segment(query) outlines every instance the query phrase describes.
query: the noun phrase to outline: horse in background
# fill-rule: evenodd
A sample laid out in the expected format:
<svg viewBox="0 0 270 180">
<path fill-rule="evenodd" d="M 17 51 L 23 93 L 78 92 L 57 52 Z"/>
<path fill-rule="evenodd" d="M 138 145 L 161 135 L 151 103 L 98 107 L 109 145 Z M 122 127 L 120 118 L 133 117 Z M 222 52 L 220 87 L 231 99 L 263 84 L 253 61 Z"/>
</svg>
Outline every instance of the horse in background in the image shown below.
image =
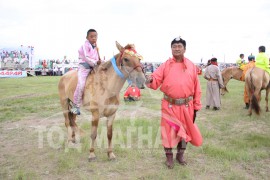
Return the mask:
<svg viewBox="0 0 270 180">
<path fill-rule="evenodd" d="M 242 70 L 238 67 L 230 67 L 223 69 L 221 73 L 223 80 L 224 88 L 221 89 L 221 95 L 225 95 L 226 91 L 227 93 L 228 91 L 226 86 L 230 79 L 234 79 L 240 81 L 245 81 L 240 77 L 242 77 L 243 71 L 244 70 Z"/>
<path fill-rule="evenodd" d="M 115 156 L 112 150 L 113 122 L 120 102 L 119 97 L 120 91 L 124 85 L 127 79 L 133 83 L 136 83 L 139 88 L 141 88 L 145 82 L 145 76 L 140 61 L 143 58 L 137 53 L 133 44 L 129 44 L 123 47 L 116 41 L 116 46 L 119 51 L 119 53 L 110 60 L 94 68 L 93 72 L 88 75 L 85 86 L 82 104 L 85 109 L 91 112 L 92 116 L 91 139 L 89 161 L 93 160 L 97 157 L 94 152 L 94 147 L 97 134 L 98 123 L 100 118 L 106 117 L 107 119 L 108 159 L 115 159 Z M 78 78 L 77 71 L 73 70 L 63 75 L 60 80 L 58 86 L 61 105 L 65 119 L 65 123 L 68 133 L 68 144 L 72 145 L 78 141 L 78 137 L 80 137 L 80 130 L 76 123 L 76 115 L 70 112 L 71 106 L 73 99 L 74 92 L 76 88 Z"/>
<path fill-rule="evenodd" d="M 266 90 L 266 95 L 265 99 L 266 103 L 266 112 L 270 111 L 269 110 L 268 105 L 268 96 L 270 89 L 270 76 L 267 72 L 262 69 L 257 67 L 252 67 L 254 68 L 249 69 L 246 74 L 245 77 L 245 86 L 248 92 L 249 97 L 250 101 L 250 107 L 249 105 L 248 115 L 251 116 L 252 114 L 252 110 L 254 110 L 257 115 L 260 115 L 261 109 L 259 103 L 261 99 L 261 92 L 262 90 Z"/>
</svg>

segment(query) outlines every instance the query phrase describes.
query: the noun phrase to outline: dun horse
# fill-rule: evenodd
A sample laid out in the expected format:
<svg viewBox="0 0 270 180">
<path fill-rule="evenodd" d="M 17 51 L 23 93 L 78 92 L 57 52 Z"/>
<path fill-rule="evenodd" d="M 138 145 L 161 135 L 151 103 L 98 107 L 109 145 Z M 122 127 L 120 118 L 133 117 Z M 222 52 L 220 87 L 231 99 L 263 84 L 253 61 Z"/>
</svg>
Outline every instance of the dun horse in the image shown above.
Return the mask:
<svg viewBox="0 0 270 180">
<path fill-rule="evenodd" d="M 241 79 L 243 71 L 240 68 L 236 67 L 228 67 L 230 68 L 225 68 L 221 73 L 223 80 L 224 86 L 225 87 L 221 89 L 221 95 L 223 95 L 227 92 L 228 92 L 227 88 L 226 86 L 230 79 L 233 79 L 241 81 L 243 80 Z"/>
<path fill-rule="evenodd" d="M 92 115 L 91 140 L 89 159 L 90 161 L 95 159 L 94 147 L 97 134 L 98 123 L 100 118 L 107 117 L 108 159 L 115 159 L 115 156 L 112 150 L 113 123 L 119 104 L 119 93 L 127 79 L 138 85 L 136 86 L 143 87 L 145 80 L 145 78 L 142 67 L 140 63 L 141 56 L 135 51 L 134 45 L 129 44 L 123 48 L 117 41 L 116 46 L 120 52 L 111 59 L 111 60 L 104 63 L 95 68 L 91 74 L 87 78 L 83 98 L 83 105 L 86 110 L 90 111 Z M 80 131 L 76 123 L 76 116 L 70 112 L 71 107 L 70 102 L 73 101 L 73 96 L 77 83 L 77 71 L 71 71 L 67 73 L 60 79 L 58 87 L 59 91 L 61 105 L 65 119 L 65 123 L 68 133 L 68 144 L 76 143 L 76 141 L 79 136 Z"/>
<path fill-rule="evenodd" d="M 261 91 L 265 89 L 266 91 L 266 95 L 265 99 L 266 103 L 266 112 L 268 112 L 269 111 L 268 106 L 268 96 L 270 89 L 270 75 L 262 69 L 260 68 L 255 67 L 248 70 L 245 76 L 245 88 L 247 89 L 250 101 L 249 111 L 248 113 L 251 117 L 252 113 L 252 110 L 254 110 L 257 115 L 260 115 L 260 111 L 261 111 L 259 103 L 261 99 Z"/>
</svg>

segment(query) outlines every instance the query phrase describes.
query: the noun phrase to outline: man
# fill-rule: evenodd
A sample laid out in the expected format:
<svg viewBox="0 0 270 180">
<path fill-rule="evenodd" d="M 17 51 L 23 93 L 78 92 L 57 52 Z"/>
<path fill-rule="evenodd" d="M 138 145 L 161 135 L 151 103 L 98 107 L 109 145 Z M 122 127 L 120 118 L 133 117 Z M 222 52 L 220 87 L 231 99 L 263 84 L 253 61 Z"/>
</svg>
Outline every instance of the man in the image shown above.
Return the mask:
<svg viewBox="0 0 270 180">
<path fill-rule="evenodd" d="M 270 74 L 269 63 L 269 59 L 267 55 L 265 54 L 265 50 L 266 50 L 265 46 L 260 46 L 259 49 L 259 53 L 256 58 L 255 66 L 264 70 Z"/>
<path fill-rule="evenodd" d="M 158 67 L 147 79 L 146 83 L 148 87 L 155 90 L 159 88 L 164 94 L 164 98 L 162 99 L 161 126 L 161 130 L 162 144 L 164 147 L 166 158 L 166 164 L 168 168 L 173 168 L 174 165 L 172 148 L 177 146 L 177 150 L 176 159 L 179 164 L 186 165 L 186 161 L 184 159 L 184 151 L 185 151 L 187 142 L 191 142 L 194 146 L 200 146 L 202 143 L 202 137 L 199 130 L 194 122 L 196 116 L 196 112 L 201 109 L 201 90 L 198 78 L 196 65 L 184 56 L 186 49 L 186 41 L 179 37 L 174 39 L 171 43 L 171 48 L 173 57 L 169 59 Z"/>
<path fill-rule="evenodd" d="M 140 89 L 134 84 L 132 84 L 127 90 L 124 95 L 124 100 L 127 101 L 136 101 L 140 100 L 141 92 L 140 94 Z"/>
<path fill-rule="evenodd" d="M 243 65 L 245 64 L 244 55 L 245 54 L 240 54 L 240 56 L 238 57 L 240 57 L 236 62 L 237 66 L 241 69 L 243 70 Z"/>
<path fill-rule="evenodd" d="M 206 109 L 209 109 L 211 105 L 212 107 L 213 105 L 213 110 L 219 110 L 220 108 L 221 103 L 220 94 L 220 88 L 222 88 L 224 87 L 223 82 L 220 71 L 218 67 L 217 60 L 217 58 L 212 58 L 211 61 L 211 65 L 207 66 L 207 67 L 205 70 L 204 78 L 209 81 L 207 82 L 206 99 Z"/>
<path fill-rule="evenodd" d="M 248 57 L 248 62 L 249 60 L 248 64 L 246 64 L 243 68 L 243 73 L 241 78 L 244 82 L 245 80 L 245 75 L 248 69 L 249 69 L 255 66 L 255 56 L 251 55 L 249 56 Z M 244 89 L 244 100 L 246 107 L 245 105 L 244 109 L 249 109 L 249 101 L 250 101 L 247 91 L 246 86 Z"/>
</svg>

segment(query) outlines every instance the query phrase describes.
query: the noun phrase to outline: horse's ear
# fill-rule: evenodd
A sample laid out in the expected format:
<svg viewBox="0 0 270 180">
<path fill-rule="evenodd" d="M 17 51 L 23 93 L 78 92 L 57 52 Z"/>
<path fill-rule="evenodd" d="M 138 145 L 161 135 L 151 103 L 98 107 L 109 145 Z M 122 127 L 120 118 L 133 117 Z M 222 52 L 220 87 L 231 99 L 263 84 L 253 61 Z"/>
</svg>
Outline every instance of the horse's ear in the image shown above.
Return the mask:
<svg viewBox="0 0 270 180">
<path fill-rule="evenodd" d="M 124 48 L 116 41 L 116 46 L 119 51 L 122 52 Z"/>
</svg>

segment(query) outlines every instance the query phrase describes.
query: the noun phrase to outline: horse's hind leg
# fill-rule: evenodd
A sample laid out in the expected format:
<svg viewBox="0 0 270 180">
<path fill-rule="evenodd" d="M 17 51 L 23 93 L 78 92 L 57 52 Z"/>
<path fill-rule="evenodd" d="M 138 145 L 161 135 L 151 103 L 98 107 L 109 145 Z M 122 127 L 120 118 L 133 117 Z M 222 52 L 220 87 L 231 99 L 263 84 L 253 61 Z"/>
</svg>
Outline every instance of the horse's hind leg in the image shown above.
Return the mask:
<svg viewBox="0 0 270 180">
<path fill-rule="evenodd" d="M 80 140 L 80 130 L 77 125 L 76 122 L 76 115 L 75 115 L 70 112 L 69 113 L 69 117 L 70 125 L 72 129 L 72 142 L 74 143 L 78 143 Z"/>
<path fill-rule="evenodd" d="M 115 114 L 113 115 L 109 117 L 108 116 L 107 123 L 107 130 L 108 146 L 108 157 L 110 160 L 114 160 L 116 157 L 113 152 L 112 149 L 112 144 L 113 128 L 113 123 L 115 116 Z"/>
<path fill-rule="evenodd" d="M 71 145 L 79 141 L 80 133 L 79 135 L 79 130 L 75 122 L 76 118 L 76 115 L 72 114 L 69 110 L 69 105 L 68 100 L 66 100 L 62 102 L 61 103 L 63 109 L 63 113 L 65 120 L 65 125 L 67 129 L 67 141 L 68 145 Z"/>
<path fill-rule="evenodd" d="M 89 161 L 92 161 L 96 159 L 96 156 L 94 152 L 94 148 L 95 142 L 97 135 L 97 131 L 99 119 L 99 113 L 97 112 L 93 112 L 92 115 L 92 120 L 91 135 L 91 144 L 89 158 L 88 156 Z"/>
<path fill-rule="evenodd" d="M 72 137 L 73 131 L 70 125 L 70 123 L 69 112 L 70 114 L 69 109 L 68 99 L 64 98 L 60 98 L 60 102 L 62 107 L 63 113 L 65 120 L 65 125 L 67 129 L 67 139 L 68 143 L 73 141 Z"/>
<path fill-rule="evenodd" d="M 250 100 L 248 112 L 248 115 L 251 116 L 252 114 L 252 101 Z"/>
<path fill-rule="evenodd" d="M 266 112 L 269 112 L 268 103 L 268 97 L 270 90 L 270 88 L 267 88 L 266 91 L 266 95 L 265 99 L 266 103 Z"/>
<path fill-rule="evenodd" d="M 74 141 L 73 138 L 73 131 L 70 125 L 69 114 L 68 110 L 65 110 L 67 111 L 63 113 L 65 118 L 65 125 L 67 129 L 67 133 L 68 131 L 67 136 L 67 142 L 70 143 L 68 142 L 73 142 Z"/>
</svg>

